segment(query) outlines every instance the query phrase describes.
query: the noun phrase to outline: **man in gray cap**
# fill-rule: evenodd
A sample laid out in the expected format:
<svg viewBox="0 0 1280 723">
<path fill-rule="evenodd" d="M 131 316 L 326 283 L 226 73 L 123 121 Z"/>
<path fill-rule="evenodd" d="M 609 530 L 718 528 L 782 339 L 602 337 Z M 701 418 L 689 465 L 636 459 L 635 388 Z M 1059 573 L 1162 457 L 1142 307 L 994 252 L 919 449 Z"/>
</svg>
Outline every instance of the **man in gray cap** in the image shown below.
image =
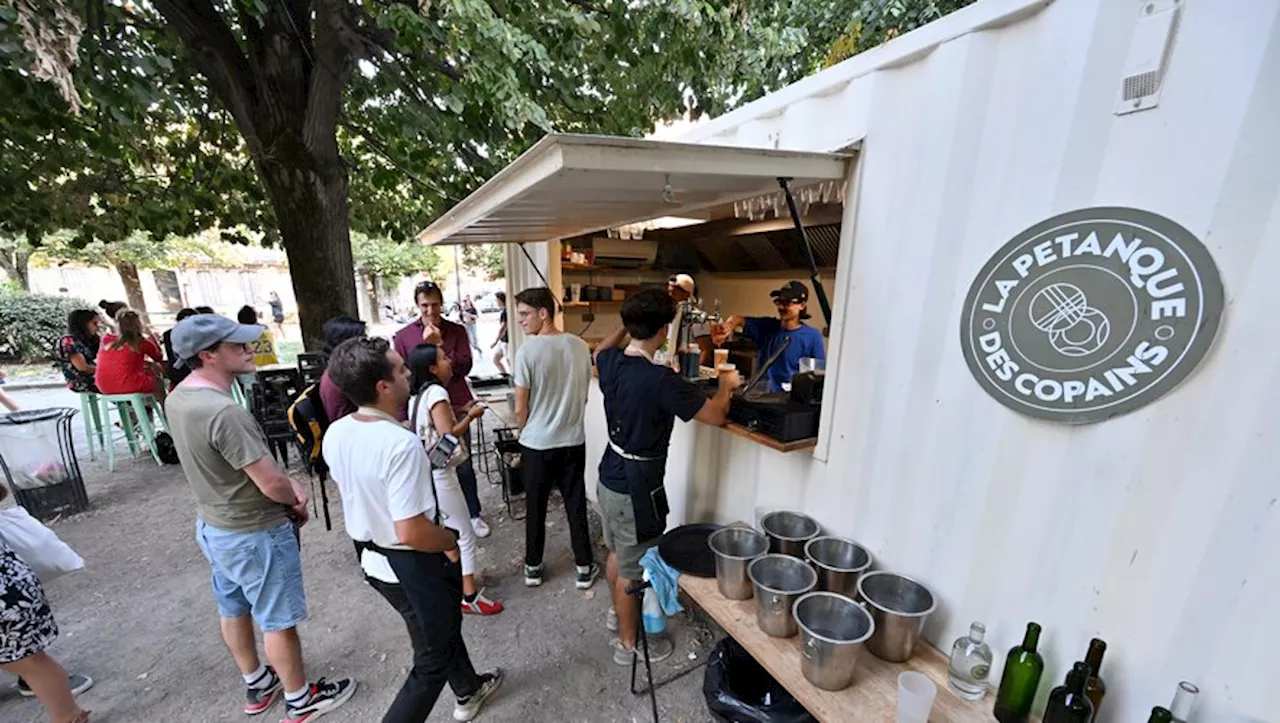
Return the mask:
<svg viewBox="0 0 1280 723">
<path fill-rule="evenodd" d="M 176 356 L 192 373 L 167 397 L 166 414 L 182 467 L 197 502 L 196 538 L 212 569 L 212 587 L 221 621 L 222 636 L 243 676 L 247 690 L 244 713 L 254 715 L 265 712 L 283 692 L 285 699 L 285 721 L 306 721 L 342 706 L 356 690 L 356 682 L 349 678 L 307 682 L 296 625 L 307 617 L 300 556 L 294 525 L 307 522 L 307 496 L 303 486 L 276 466 L 256 420 L 233 400 L 230 389 L 237 375 L 255 371 L 252 346 L 264 330 L 260 325 L 243 325 L 214 313 L 185 318 L 173 328 L 171 338 Z M 253 628 L 255 621 L 262 632 L 268 665 L 260 663 Z"/>
</svg>

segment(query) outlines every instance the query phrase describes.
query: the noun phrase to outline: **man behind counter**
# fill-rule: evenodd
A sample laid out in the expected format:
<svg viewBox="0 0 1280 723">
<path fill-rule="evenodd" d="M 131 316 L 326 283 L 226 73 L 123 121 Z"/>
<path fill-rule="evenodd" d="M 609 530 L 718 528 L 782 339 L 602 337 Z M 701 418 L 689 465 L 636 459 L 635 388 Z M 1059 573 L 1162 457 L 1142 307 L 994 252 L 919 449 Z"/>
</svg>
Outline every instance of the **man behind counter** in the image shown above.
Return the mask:
<svg viewBox="0 0 1280 723">
<path fill-rule="evenodd" d="M 825 361 L 824 339 L 820 331 L 803 323 L 810 317 L 807 311 L 808 290 L 801 282 L 793 281 L 770 293 L 777 309 L 778 317 L 747 317 L 732 315 L 712 334 L 715 346 L 722 346 L 740 325 L 746 337 L 753 341 L 758 349 L 757 365 L 763 365 L 789 337 L 791 343 L 769 370 L 764 378 L 768 384 L 768 392 L 780 392 L 799 369 L 799 360 L 806 357 Z"/>
</svg>

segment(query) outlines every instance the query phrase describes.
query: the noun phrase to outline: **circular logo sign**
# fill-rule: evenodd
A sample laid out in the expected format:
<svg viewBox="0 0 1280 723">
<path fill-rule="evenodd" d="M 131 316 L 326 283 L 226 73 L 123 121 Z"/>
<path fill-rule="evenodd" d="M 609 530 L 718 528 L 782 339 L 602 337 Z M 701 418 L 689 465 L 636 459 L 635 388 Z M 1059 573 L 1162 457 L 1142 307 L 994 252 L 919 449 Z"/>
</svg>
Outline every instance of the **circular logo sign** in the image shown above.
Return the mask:
<svg viewBox="0 0 1280 723">
<path fill-rule="evenodd" d="M 965 298 L 961 321 L 962 352 L 974 376 L 987 392 L 1013 410 L 1044 419 L 1072 423 L 1096 422 L 1134 410 L 1165 394 L 1185 378 L 1208 351 L 1217 330 L 1224 303 L 1223 287 L 1217 268 L 1205 247 L 1186 229 L 1164 217 L 1137 209 L 1100 207 L 1072 211 L 1034 225 L 1003 246 L 983 268 Z"/>
</svg>

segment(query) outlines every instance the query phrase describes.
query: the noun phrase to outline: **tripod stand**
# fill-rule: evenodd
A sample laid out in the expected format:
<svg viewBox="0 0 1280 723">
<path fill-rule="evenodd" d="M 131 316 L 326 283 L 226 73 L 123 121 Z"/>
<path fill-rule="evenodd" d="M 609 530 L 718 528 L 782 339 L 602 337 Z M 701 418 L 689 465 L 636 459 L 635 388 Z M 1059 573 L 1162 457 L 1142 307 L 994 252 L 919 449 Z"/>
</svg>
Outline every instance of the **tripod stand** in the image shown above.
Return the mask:
<svg viewBox="0 0 1280 723">
<path fill-rule="evenodd" d="M 668 678 L 655 684 L 653 676 L 649 650 L 648 636 L 644 625 L 642 613 L 644 591 L 653 585 L 648 581 L 638 581 L 627 587 L 626 593 L 636 599 L 636 606 L 640 619 L 638 629 L 648 684 L 645 688 L 636 689 L 637 671 L 640 655 L 633 656 L 631 666 L 630 691 L 633 695 L 643 695 L 647 693 L 650 698 L 654 723 L 660 723 L 656 699 L 656 689 L 675 681 L 706 665 L 710 658 L 704 657 L 702 662 L 682 670 Z"/>
</svg>

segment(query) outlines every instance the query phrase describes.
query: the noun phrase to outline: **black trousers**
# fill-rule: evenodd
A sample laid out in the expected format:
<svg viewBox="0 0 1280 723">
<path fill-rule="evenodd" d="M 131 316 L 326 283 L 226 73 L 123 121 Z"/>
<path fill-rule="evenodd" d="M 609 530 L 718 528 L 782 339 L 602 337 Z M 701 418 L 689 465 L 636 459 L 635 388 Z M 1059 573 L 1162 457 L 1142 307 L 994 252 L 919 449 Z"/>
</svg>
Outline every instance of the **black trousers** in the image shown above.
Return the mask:
<svg viewBox="0 0 1280 723">
<path fill-rule="evenodd" d="M 422 723 L 427 720 L 446 683 L 457 697 L 467 697 L 478 690 L 480 681 L 471 661 L 462 636 L 462 580 L 460 564 L 449 561 L 443 554 L 382 549 L 401 584 L 390 584 L 366 577 L 367 581 L 401 614 L 407 626 L 413 650 L 413 667 L 383 718 L 383 723 Z"/>
<path fill-rule="evenodd" d="M 593 561 L 587 521 L 587 500 L 584 477 L 586 458 L 585 445 L 539 450 L 521 446 L 521 471 L 527 497 L 526 536 L 526 565 L 535 566 L 542 564 L 545 544 L 548 503 L 552 489 L 560 489 L 567 515 L 572 548 L 576 565 L 587 566 Z"/>
<path fill-rule="evenodd" d="M 466 445 L 468 450 L 473 452 L 465 461 L 457 466 L 456 470 L 460 485 L 467 503 L 469 513 L 472 519 L 479 517 L 481 513 L 481 505 L 478 494 L 477 478 L 474 470 L 473 459 L 475 452 L 472 446 L 472 434 L 469 426 L 462 438 Z"/>
</svg>

